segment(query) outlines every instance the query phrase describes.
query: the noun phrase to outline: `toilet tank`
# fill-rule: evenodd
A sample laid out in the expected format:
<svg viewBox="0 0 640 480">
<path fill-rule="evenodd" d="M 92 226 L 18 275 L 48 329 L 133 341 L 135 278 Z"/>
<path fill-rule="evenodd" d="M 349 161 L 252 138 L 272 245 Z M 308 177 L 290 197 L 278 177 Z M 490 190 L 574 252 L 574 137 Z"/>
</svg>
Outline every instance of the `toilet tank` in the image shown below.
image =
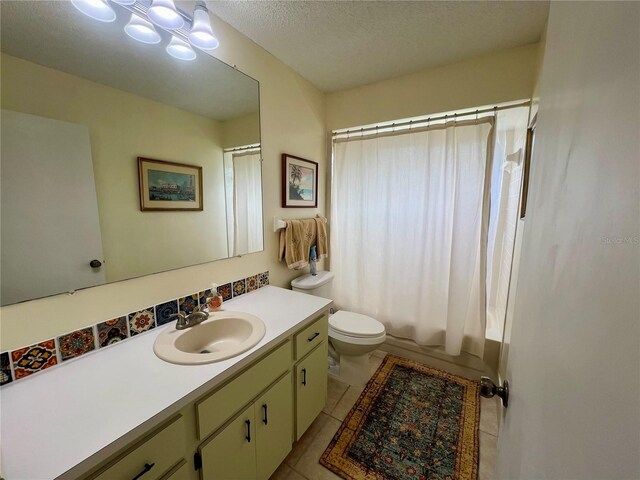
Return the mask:
<svg viewBox="0 0 640 480">
<path fill-rule="evenodd" d="M 324 271 L 320 271 L 315 275 L 308 274 L 295 278 L 291 283 L 292 290 L 301 292 L 329 299 L 331 299 L 331 286 L 334 275 L 332 272 Z"/>
</svg>

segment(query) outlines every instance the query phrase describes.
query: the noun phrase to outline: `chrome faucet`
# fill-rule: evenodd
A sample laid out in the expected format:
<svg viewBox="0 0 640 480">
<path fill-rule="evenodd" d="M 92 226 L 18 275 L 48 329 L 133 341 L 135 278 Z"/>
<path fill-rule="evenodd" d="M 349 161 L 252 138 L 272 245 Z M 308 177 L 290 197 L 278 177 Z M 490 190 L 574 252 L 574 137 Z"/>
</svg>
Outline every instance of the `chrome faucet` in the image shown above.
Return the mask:
<svg viewBox="0 0 640 480">
<path fill-rule="evenodd" d="M 201 323 L 206 320 L 210 315 L 206 312 L 199 311 L 195 311 L 187 315 L 181 312 L 176 314 L 172 314 L 169 318 L 178 318 L 176 325 L 176 330 L 183 330 L 192 327 Z"/>
</svg>

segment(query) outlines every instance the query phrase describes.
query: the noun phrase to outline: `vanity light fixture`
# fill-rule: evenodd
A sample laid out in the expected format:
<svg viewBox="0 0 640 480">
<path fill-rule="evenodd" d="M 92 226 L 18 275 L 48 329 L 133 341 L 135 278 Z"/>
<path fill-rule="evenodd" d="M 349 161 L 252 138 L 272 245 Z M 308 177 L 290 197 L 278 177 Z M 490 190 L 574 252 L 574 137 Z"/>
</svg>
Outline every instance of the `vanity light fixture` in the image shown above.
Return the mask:
<svg viewBox="0 0 640 480">
<path fill-rule="evenodd" d="M 196 0 L 192 18 L 177 9 L 173 0 L 69 0 L 74 7 L 85 15 L 102 22 L 112 22 L 118 18 L 110 2 L 117 4 L 131 14 L 130 20 L 124 28 L 127 35 L 136 40 L 148 44 L 157 44 L 162 41 L 162 37 L 154 24 L 171 34 L 171 39 L 165 50 L 173 57 L 182 60 L 194 60 L 197 56 L 192 46 L 202 50 L 213 50 L 219 46 L 219 42 L 214 34 L 205 0 Z"/>
<path fill-rule="evenodd" d="M 193 23 L 188 38 L 191 44 L 203 50 L 213 50 L 219 46 L 219 42 L 213 33 L 207 8 L 203 0 L 197 0 L 194 12 Z"/>
<path fill-rule="evenodd" d="M 183 40 L 173 35 L 171 41 L 166 49 L 167 53 L 173 57 L 181 60 L 185 60 L 190 61 L 196 59 L 196 54 L 189 44 Z"/>
<path fill-rule="evenodd" d="M 132 38 L 143 43 L 150 44 L 156 44 L 161 41 L 161 37 L 154 27 L 152 23 L 132 12 L 130 21 L 124 28 L 125 32 Z"/>
<path fill-rule="evenodd" d="M 114 11 L 108 3 L 107 0 L 70 0 L 74 7 L 84 14 L 96 20 L 103 22 L 112 22 L 116 19 L 116 15 Z"/>
<path fill-rule="evenodd" d="M 170 30 L 175 30 L 184 27 L 184 20 L 176 8 L 173 0 L 153 0 L 151 5 L 147 12 L 148 17 L 152 22 L 161 27 Z"/>
</svg>

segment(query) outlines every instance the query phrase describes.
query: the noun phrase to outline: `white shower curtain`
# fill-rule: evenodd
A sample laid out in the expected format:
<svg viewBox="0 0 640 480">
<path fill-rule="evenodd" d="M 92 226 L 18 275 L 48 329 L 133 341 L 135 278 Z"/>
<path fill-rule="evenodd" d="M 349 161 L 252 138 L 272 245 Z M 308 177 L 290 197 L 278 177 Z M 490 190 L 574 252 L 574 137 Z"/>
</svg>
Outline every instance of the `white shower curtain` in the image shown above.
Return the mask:
<svg viewBox="0 0 640 480">
<path fill-rule="evenodd" d="M 240 255 L 261 250 L 263 249 L 261 171 L 260 152 L 252 152 L 236 153 L 232 154 L 233 174 L 233 212 L 232 216 L 233 222 L 232 234 L 229 238 L 232 249 L 232 256 Z"/>
<path fill-rule="evenodd" d="M 489 211 L 489 191 L 493 117 L 474 121 L 450 123 L 408 133 L 382 134 L 376 136 L 335 140 L 331 219 L 331 267 L 335 275 L 333 294 L 337 307 L 370 315 L 384 323 L 388 333 L 396 337 L 410 339 L 421 345 L 444 345 L 447 353 L 458 356 L 462 350 L 478 356 L 483 355 L 485 324 L 486 246 Z"/>
</svg>

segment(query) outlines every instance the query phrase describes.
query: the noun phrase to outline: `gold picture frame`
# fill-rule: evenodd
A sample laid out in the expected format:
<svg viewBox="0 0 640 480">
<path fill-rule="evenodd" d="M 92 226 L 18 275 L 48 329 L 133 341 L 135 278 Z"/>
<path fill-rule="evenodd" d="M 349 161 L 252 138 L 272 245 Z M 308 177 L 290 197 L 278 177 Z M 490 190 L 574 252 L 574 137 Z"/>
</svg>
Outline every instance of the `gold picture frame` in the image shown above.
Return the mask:
<svg viewBox="0 0 640 480">
<path fill-rule="evenodd" d="M 142 157 L 138 157 L 139 190 L 141 211 L 203 211 L 202 166 L 185 164 Z"/>
</svg>

